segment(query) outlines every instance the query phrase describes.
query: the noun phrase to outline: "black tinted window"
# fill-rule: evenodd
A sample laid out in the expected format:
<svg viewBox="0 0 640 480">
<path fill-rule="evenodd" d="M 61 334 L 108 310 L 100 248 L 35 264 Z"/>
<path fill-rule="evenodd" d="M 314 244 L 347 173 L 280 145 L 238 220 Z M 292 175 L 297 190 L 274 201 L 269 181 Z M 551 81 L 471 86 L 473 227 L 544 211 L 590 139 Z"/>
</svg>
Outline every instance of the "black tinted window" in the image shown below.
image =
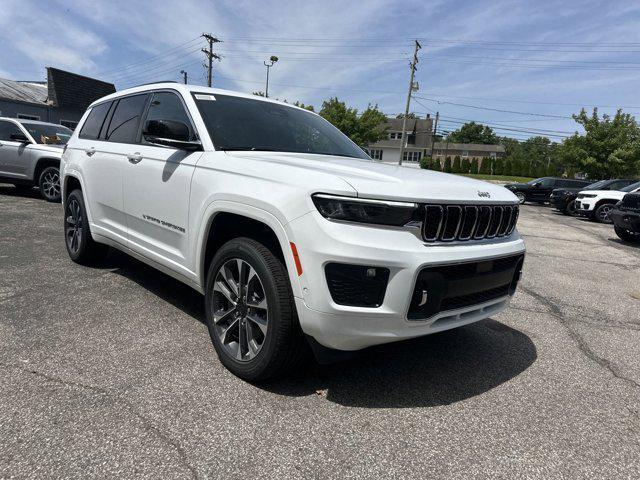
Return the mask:
<svg viewBox="0 0 640 480">
<path fill-rule="evenodd" d="M 127 143 L 134 143 L 136 140 L 140 120 L 147 98 L 147 94 L 137 95 L 120 99 L 111 118 L 105 139 L 112 142 Z"/>
<path fill-rule="evenodd" d="M 21 131 L 14 123 L 6 121 L 0 121 L 0 141 L 15 141 L 9 137 L 13 134 L 22 134 L 24 135 Z"/>
<path fill-rule="evenodd" d="M 188 126 L 190 136 L 190 140 L 195 140 L 195 133 L 189 117 L 180 98 L 176 94 L 169 92 L 158 92 L 154 93 L 148 111 L 145 123 L 151 120 L 168 120 L 180 122 Z"/>
<path fill-rule="evenodd" d="M 369 159 L 363 150 L 353 143 L 334 126 L 319 116 L 304 110 L 261 100 L 223 95 L 199 94 L 194 92 L 194 98 L 216 149 L 223 150 L 249 150 L 293 152 L 332 155 Z"/>
<path fill-rule="evenodd" d="M 97 139 L 100 133 L 101 128 L 103 124 L 112 102 L 107 102 L 102 104 L 94 106 L 91 110 L 79 134 L 79 137 L 85 139 Z"/>
</svg>

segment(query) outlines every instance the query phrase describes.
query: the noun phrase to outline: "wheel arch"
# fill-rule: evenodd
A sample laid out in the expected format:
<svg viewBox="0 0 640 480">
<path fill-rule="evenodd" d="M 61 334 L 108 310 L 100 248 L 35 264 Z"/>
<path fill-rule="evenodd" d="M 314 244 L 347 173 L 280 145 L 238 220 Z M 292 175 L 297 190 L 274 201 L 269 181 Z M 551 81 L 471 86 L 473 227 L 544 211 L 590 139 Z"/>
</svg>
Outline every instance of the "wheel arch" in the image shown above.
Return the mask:
<svg viewBox="0 0 640 480">
<path fill-rule="evenodd" d="M 604 198 L 596 202 L 595 206 L 594 207 L 594 211 L 601 206 L 605 204 L 614 204 L 614 205 L 619 201 L 617 200 L 608 198 Z"/>
<path fill-rule="evenodd" d="M 196 275 L 204 291 L 204 286 L 208 265 L 218 248 L 228 240 L 242 236 L 252 238 L 264 244 L 278 257 L 282 260 L 288 272 L 291 286 L 294 296 L 301 297 L 301 291 L 294 259 L 290 244 L 290 236 L 281 222 L 271 213 L 256 207 L 225 200 L 213 202 L 207 209 L 203 217 L 196 247 Z"/>
<path fill-rule="evenodd" d="M 33 177 L 33 182 L 37 185 L 39 182 L 39 178 L 42 171 L 47 167 L 52 166 L 60 168 L 60 159 L 53 157 L 46 157 L 46 156 L 38 159 L 34 168 Z"/>
</svg>

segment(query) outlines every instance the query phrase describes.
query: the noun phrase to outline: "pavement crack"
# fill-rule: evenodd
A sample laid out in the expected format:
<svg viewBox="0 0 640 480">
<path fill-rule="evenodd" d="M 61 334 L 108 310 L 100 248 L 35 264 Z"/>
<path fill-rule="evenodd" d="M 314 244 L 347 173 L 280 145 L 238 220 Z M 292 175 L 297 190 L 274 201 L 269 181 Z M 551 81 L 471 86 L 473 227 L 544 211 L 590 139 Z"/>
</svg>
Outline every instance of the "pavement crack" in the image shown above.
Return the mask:
<svg viewBox="0 0 640 480">
<path fill-rule="evenodd" d="M 571 320 L 567 318 L 558 304 L 528 287 L 521 286 L 523 291 L 533 297 L 539 302 L 547 306 L 551 311 L 546 313 L 558 319 L 565 328 L 582 354 L 587 358 L 607 370 L 616 378 L 626 382 L 640 389 L 640 383 L 633 379 L 623 374 L 617 366 L 612 362 L 594 352 L 583 337 L 570 326 Z"/>
<path fill-rule="evenodd" d="M 197 480 L 199 476 L 196 469 L 189 462 L 185 449 L 176 441 L 158 427 L 152 423 L 152 421 L 136 410 L 135 406 L 128 400 L 122 396 L 116 395 L 106 389 L 83 383 L 64 379 L 57 376 L 47 374 L 22 365 L 12 364 L 0 363 L 0 367 L 7 369 L 12 369 L 36 376 L 50 382 L 69 387 L 73 387 L 93 392 L 95 394 L 101 395 L 116 403 L 120 402 L 125 406 L 126 410 L 140 421 L 144 430 L 154 435 L 167 445 L 175 450 L 178 455 L 181 464 L 188 469 L 193 478 Z"/>
</svg>

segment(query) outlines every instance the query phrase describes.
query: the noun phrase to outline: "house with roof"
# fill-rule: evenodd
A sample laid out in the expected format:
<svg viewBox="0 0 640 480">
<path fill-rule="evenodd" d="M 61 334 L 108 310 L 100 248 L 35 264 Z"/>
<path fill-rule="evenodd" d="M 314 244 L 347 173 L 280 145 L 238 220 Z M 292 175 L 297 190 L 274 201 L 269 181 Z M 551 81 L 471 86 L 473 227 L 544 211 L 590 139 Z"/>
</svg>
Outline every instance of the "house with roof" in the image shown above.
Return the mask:
<svg viewBox="0 0 640 480">
<path fill-rule="evenodd" d="M 407 138 L 406 146 L 403 157 L 403 162 L 418 162 L 424 156 L 430 154 L 432 138 L 432 120 L 428 114 L 425 119 L 415 118 L 407 118 L 406 128 Z M 387 163 L 399 163 L 402 132 L 403 118 L 388 118 L 386 122 L 381 126 L 385 131 L 385 137 L 378 141 L 369 145 L 367 149 L 372 158 Z"/>
<path fill-rule="evenodd" d="M 47 81 L 18 81 L 0 78 L 0 116 L 33 120 L 37 120 L 61 124 L 70 128 L 74 129 L 88 106 L 94 101 L 116 91 L 114 84 L 47 66 Z"/>
<path fill-rule="evenodd" d="M 433 154 L 432 157 L 442 163 L 448 158 L 453 159 L 458 156 L 462 159 L 466 159 L 470 161 L 481 160 L 484 158 L 490 158 L 494 159 L 504 157 L 505 155 L 505 147 L 502 145 L 493 145 L 462 143 L 455 143 L 444 141 L 434 142 Z"/>
</svg>

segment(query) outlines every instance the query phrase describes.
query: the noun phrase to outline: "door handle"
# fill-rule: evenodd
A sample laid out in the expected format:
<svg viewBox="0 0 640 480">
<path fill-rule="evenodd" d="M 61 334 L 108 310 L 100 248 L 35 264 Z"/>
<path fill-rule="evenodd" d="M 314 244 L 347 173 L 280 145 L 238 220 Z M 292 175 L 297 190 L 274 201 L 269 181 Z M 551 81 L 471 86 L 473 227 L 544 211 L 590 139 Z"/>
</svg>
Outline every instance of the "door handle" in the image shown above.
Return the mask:
<svg viewBox="0 0 640 480">
<path fill-rule="evenodd" d="M 95 147 L 91 147 L 90 149 L 85 150 L 86 155 L 88 156 L 92 156 L 95 152 Z"/>
<path fill-rule="evenodd" d="M 138 163 L 142 160 L 142 156 L 139 152 L 135 152 L 134 154 L 127 155 L 128 161 L 133 164 L 137 164 Z"/>
</svg>

